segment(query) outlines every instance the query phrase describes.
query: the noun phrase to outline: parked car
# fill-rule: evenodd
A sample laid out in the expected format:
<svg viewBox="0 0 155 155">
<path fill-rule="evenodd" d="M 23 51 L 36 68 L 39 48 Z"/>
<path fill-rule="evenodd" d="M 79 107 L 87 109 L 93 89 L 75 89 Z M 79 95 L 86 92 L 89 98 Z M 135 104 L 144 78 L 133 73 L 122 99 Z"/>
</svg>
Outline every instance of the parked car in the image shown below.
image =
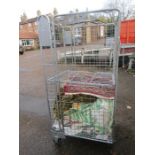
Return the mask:
<svg viewBox="0 0 155 155">
<path fill-rule="evenodd" d="M 20 45 L 19 46 L 19 54 L 23 55 L 25 51 L 25 50 L 24 46 Z"/>
</svg>

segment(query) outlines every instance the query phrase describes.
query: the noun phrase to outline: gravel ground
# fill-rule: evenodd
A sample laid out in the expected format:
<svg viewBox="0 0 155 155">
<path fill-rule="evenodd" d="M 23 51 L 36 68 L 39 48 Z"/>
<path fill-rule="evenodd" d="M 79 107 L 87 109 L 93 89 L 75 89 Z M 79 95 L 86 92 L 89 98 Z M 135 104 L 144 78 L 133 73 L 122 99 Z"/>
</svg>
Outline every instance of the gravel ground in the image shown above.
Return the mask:
<svg viewBox="0 0 155 155">
<path fill-rule="evenodd" d="M 20 155 L 134 155 L 135 149 L 135 101 L 134 91 L 135 89 L 135 83 L 134 76 L 119 68 L 119 79 L 118 98 L 118 102 L 116 112 L 116 124 L 115 128 L 116 136 L 116 143 L 112 145 L 103 144 L 103 143 L 89 141 L 80 139 L 72 138 L 68 138 L 62 142 L 62 145 L 60 146 L 55 145 L 52 140 L 52 136 L 49 131 L 50 127 L 50 123 L 47 106 L 45 89 L 43 73 L 43 68 L 41 64 L 40 52 L 38 50 L 34 51 L 30 51 L 23 54 L 25 55 L 20 55 L 20 64 L 19 68 L 20 76 L 20 135 Z M 132 107 L 128 110 L 127 106 Z"/>
</svg>

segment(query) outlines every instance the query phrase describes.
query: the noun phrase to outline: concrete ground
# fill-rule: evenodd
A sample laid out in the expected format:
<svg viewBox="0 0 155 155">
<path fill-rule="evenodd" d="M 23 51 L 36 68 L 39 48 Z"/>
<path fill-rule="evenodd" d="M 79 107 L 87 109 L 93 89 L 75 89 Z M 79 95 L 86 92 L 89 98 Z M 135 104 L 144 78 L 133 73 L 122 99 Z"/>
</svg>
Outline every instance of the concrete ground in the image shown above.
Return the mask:
<svg viewBox="0 0 155 155">
<path fill-rule="evenodd" d="M 20 155 L 134 155 L 135 149 L 135 142 L 134 138 L 135 126 L 135 95 L 134 97 L 135 83 L 134 76 L 119 68 L 119 79 L 118 98 L 118 102 L 116 112 L 116 127 L 115 125 L 116 140 L 117 140 L 115 144 L 111 145 L 79 139 L 73 138 L 68 138 L 64 140 L 61 146 L 56 146 L 52 140 L 52 136 L 50 133 L 50 121 L 49 117 L 47 104 L 46 100 L 45 85 L 43 73 L 43 68 L 41 62 L 40 54 L 39 49 L 35 51 L 29 51 L 20 56 L 19 74 L 20 76 L 20 104 L 19 102 L 20 108 Z"/>
</svg>

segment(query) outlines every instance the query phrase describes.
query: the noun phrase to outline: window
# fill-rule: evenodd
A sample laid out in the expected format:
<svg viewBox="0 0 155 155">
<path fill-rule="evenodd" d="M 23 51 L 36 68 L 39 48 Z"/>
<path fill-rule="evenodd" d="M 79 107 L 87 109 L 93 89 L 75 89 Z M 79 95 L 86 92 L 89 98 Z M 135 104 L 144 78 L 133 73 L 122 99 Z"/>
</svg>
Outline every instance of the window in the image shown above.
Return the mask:
<svg viewBox="0 0 155 155">
<path fill-rule="evenodd" d="M 114 37 L 114 32 L 115 34 L 114 29 L 115 27 L 112 25 L 110 25 L 105 28 L 107 28 L 106 32 L 106 36 L 109 37 Z"/>
<path fill-rule="evenodd" d="M 22 45 L 25 46 L 33 46 L 33 40 L 22 40 Z"/>
<path fill-rule="evenodd" d="M 25 40 L 22 40 L 22 45 L 25 46 Z"/>
</svg>

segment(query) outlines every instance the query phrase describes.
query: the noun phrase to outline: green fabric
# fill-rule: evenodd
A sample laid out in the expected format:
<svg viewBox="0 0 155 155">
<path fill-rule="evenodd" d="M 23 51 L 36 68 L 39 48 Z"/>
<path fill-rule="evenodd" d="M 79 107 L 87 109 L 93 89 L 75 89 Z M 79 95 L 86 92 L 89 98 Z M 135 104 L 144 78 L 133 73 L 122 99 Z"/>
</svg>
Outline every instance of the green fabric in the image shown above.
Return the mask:
<svg viewBox="0 0 155 155">
<path fill-rule="evenodd" d="M 106 132 L 111 132 L 111 126 L 113 122 L 113 114 L 114 104 L 114 100 L 98 99 L 95 102 L 91 103 L 80 103 L 80 107 L 79 109 L 75 109 L 71 108 L 70 110 L 65 112 L 64 114 L 69 116 L 72 121 L 78 121 L 82 123 L 83 125 L 87 125 L 94 128 L 96 132 L 98 132 L 100 134 L 104 134 Z M 102 119 L 104 122 L 104 118 L 102 117 L 106 117 L 107 122 L 106 120 L 104 123 L 102 123 L 97 122 L 100 121 L 102 122 Z M 99 110 L 103 110 L 103 113 L 99 113 L 98 114 Z M 100 120 L 95 120 L 99 117 Z"/>
</svg>

